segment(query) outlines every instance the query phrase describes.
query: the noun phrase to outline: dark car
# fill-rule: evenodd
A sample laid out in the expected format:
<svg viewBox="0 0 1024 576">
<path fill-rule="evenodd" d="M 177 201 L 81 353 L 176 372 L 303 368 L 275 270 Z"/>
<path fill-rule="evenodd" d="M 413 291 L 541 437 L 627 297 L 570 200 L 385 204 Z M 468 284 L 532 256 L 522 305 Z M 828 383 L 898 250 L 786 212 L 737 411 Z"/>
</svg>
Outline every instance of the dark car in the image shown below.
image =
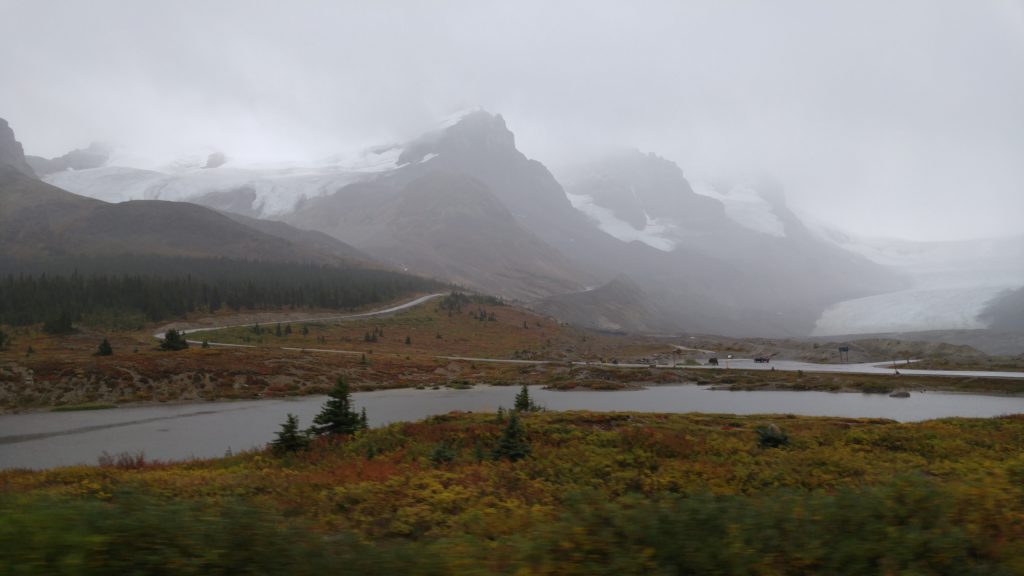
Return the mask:
<svg viewBox="0 0 1024 576">
<path fill-rule="evenodd" d="M 768 363 L 770 362 L 770 358 L 771 357 L 762 355 L 763 356 L 758 356 L 754 358 L 755 363 Z"/>
</svg>

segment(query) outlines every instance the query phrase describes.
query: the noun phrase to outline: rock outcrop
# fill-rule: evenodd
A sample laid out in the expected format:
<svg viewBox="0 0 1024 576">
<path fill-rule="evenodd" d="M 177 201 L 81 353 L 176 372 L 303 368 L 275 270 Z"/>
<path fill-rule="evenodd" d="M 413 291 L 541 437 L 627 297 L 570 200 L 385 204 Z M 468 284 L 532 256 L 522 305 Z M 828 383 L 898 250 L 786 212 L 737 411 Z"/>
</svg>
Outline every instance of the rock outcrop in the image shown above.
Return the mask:
<svg viewBox="0 0 1024 576">
<path fill-rule="evenodd" d="M 36 174 L 26 161 L 23 148 L 20 142 L 16 140 L 14 132 L 8 124 L 6 120 L 0 118 L 0 166 L 5 166 L 13 168 L 17 171 L 29 177 L 36 178 Z"/>
</svg>

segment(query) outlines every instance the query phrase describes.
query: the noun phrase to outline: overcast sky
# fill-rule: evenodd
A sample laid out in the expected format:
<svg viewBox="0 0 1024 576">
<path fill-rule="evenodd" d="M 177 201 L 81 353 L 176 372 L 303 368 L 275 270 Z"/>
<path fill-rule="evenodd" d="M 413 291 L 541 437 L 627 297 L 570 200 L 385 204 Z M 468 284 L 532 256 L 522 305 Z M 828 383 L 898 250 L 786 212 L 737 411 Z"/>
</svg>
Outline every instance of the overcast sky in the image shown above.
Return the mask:
<svg viewBox="0 0 1024 576">
<path fill-rule="evenodd" d="M 796 2 L 751 0 L 580 2 L 525 1 L 403 2 L 103 1 L 0 0 L 0 116 L 9 120 L 29 154 L 55 156 L 99 139 L 157 154 L 214 146 L 234 156 L 258 159 L 309 159 L 360 146 L 405 139 L 456 109 L 476 105 L 504 115 L 524 154 L 552 165 L 611 146 L 633 146 L 677 161 L 689 177 L 709 180 L 772 177 L 784 185 L 790 202 L 802 213 L 858 233 L 927 239 L 1024 234 L 1024 0 Z"/>
</svg>

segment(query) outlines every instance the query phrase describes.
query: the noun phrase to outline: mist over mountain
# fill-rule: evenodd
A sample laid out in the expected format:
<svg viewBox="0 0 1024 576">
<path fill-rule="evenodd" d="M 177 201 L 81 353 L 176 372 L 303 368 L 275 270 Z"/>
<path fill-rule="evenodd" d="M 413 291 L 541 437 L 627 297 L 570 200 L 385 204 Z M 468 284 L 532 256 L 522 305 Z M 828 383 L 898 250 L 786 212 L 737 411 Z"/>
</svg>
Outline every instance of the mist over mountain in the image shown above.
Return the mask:
<svg viewBox="0 0 1024 576">
<path fill-rule="evenodd" d="M 657 332 L 681 331 L 753 335 L 798 335 L 916 329 L 925 330 L 988 326 L 979 314 L 987 302 L 1017 281 L 1011 265 L 1008 281 L 986 287 L 960 273 L 966 283 L 952 300 L 939 294 L 914 266 L 886 260 L 880 252 L 803 222 L 790 208 L 780 187 L 771 183 L 690 182 L 679 165 L 654 153 L 624 148 L 559 167 L 557 178 L 544 164 L 521 153 L 504 117 L 477 108 L 451 116 L 425 133 L 406 142 L 364 147 L 359 154 L 343 154 L 308 164 L 248 165 L 223 156 L 216 166 L 204 161 L 176 161 L 155 170 L 116 165 L 131 158 L 130 152 L 115 153 L 99 168 L 65 169 L 43 176 L 49 182 L 81 194 L 114 201 L 142 198 L 184 200 L 247 218 L 249 227 L 267 217 L 328 235 L 355 252 L 404 270 L 529 303 L 554 316 L 605 329 Z M 897 317 L 887 310 L 889 302 L 900 302 L 911 322 L 879 322 Z M 970 249 L 959 259 L 937 258 L 960 270 L 973 253 Z M 947 309 L 945 320 L 936 317 L 938 307 Z"/>
<path fill-rule="evenodd" d="M 112 151 L 111 146 L 94 142 L 85 148 L 73 150 L 59 157 L 48 159 L 37 156 L 26 156 L 26 162 L 34 171 L 40 177 L 57 172 L 68 170 L 80 170 L 102 167 L 109 161 Z"/>
<path fill-rule="evenodd" d="M 625 242 L 643 247 L 641 260 L 635 261 L 631 276 L 663 308 L 682 318 L 674 320 L 703 331 L 796 334 L 809 330 L 822 307 L 851 296 L 890 290 L 900 285 L 899 276 L 866 259 L 841 250 L 813 236 L 786 205 L 780 194 L 766 195 L 760 208 L 779 225 L 781 232 L 768 233 L 730 217 L 728 207 L 717 198 L 696 193 L 677 165 L 654 154 L 644 154 L 634 150 L 608 155 L 565 169 L 563 176 L 570 199 L 601 229 Z"/>
<path fill-rule="evenodd" d="M 426 172 L 405 184 L 407 173 L 369 182 L 349 185 L 330 195 L 308 201 L 285 220 L 295 225 L 320 230 L 358 246 L 370 254 L 401 269 L 441 278 L 506 298 L 534 298 L 582 288 L 577 267 L 521 224 L 484 183 L 464 174 L 443 170 Z"/>
<path fill-rule="evenodd" d="M 302 262 L 336 266 L 371 265 L 371 258 L 350 246 L 325 235 L 293 229 L 282 223 L 260 222 L 238 216 L 231 217 L 198 205 L 163 201 L 137 200 L 113 204 L 71 193 L 36 179 L 8 123 L 0 121 L 0 200 L 0 256 L 15 262 L 74 256 L 133 254 L 204 258 L 217 257 L 280 262 Z"/>
<path fill-rule="evenodd" d="M 994 329 L 1019 333 L 1024 333 L 1024 287 L 1013 290 L 1008 290 L 1003 292 L 998 296 L 990 301 L 980 315 L 982 319 L 989 321 L 989 327 Z"/>
<path fill-rule="evenodd" d="M 953 329 L 970 330 L 999 327 L 1008 330 L 1014 323 L 1003 323 L 1004 315 L 1012 313 L 1006 299 L 999 299 L 1004 292 L 1024 287 L 1024 236 L 938 242 L 920 242 L 881 238 L 867 238 L 826 229 L 815 231 L 825 240 L 899 272 L 909 281 L 901 290 L 841 302 L 829 307 L 815 325 L 814 335 L 831 335 L 865 333 L 910 332 Z"/>
</svg>

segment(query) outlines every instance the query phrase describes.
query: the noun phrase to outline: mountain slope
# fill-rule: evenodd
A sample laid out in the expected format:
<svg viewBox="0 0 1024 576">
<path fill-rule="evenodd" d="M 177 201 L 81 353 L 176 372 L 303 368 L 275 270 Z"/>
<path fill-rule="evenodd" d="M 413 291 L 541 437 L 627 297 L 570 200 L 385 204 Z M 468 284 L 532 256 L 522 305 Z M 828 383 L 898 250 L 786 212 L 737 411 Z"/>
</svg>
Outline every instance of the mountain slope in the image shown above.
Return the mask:
<svg viewBox="0 0 1024 576">
<path fill-rule="evenodd" d="M 660 309 L 651 302 L 651 298 L 634 282 L 625 275 L 621 275 L 603 286 L 583 292 L 554 295 L 536 304 L 534 308 L 543 313 L 555 316 L 574 325 L 607 331 L 652 332 L 673 331 L 679 327 L 673 323 L 673 315 Z"/>
<path fill-rule="evenodd" d="M 887 269 L 811 235 L 778 197 L 748 207 L 740 221 L 721 199 L 695 193 L 678 166 L 668 160 L 635 152 L 613 155 L 577 167 L 577 178 L 567 180 L 568 193 L 544 165 L 523 155 L 502 116 L 475 110 L 403 145 L 377 148 L 363 168 L 329 164 L 285 169 L 242 169 L 228 165 L 213 169 L 150 173 L 113 167 L 54 174 L 48 178 L 98 197 L 109 192 L 103 181 L 130 180 L 132 185 L 116 188 L 132 197 L 184 198 L 251 216 L 273 214 L 293 226 L 321 231 L 391 264 L 507 297 L 540 300 L 552 314 L 579 317 L 585 308 L 626 330 L 648 330 L 653 321 L 621 313 L 610 300 L 581 290 L 586 286 L 603 286 L 625 274 L 639 290 L 629 291 L 635 310 L 657 310 L 658 325 L 693 332 L 753 335 L 807 335 L 824 309 L 837 302 L 900 288 L 900 280 Z"/>
<path fill-rule="evenodd" d="M 901 285 L 897 276 L 881 266 L 843 250 L 812 235 L 776 193 L 762 202 L 759 226 L 750 226 L 751 219 L 736 220 L 720 199 L 696 193 L 676 164 L 657 156 L 628 149 L 559 171 L 571 200 L 596 226 L 624 242 L 646 247 L 630 274 L 659 307 L 669 311 L 685 330 L 753 335 L 806 335 L 823 309 L 832 303 L 853 297 L 895 289 Z"/>
<path fill-rule="evenodd" d="M 0 136 L 0 256 L 14 261 L 80 255 L 147 254 L 167 256 L 216 257 L 287 262 L 304 262 L 342 266 L 365 265 L 368 259 L 352 247 L 318 234 L 292 229 L 283 223 L 259 223 L 241 218 L 233 219 L 209 209 L 193 204 L 157 201 L 132 201 L 114 205 L 70 193 L 38 180 L 27 166 L 20 144 L 15 140 L 13 131 L 3 122 Z"/>
<path fill-rule="evenodd" d="M 509 212 L 482 183 L 465 175 L 442 172 L 428 172 L 400 187 L 398 180 L 351 185 L 328 197 L 310 200 L 287 220 L 293 224 L 321 230 L 356 244 L 371 255 L 406 270 L 446 279 L 508 298 L 531 298 L 578 289 L 580 285 L 573 277 L 573 265 L 518 224 Z"/>
<path fill-rule="evenodd" d="M 16 140 L 14 132 L 8 124 L 6 120 L 0 117 L 0 167 L 6 166 L 18 172 L 23 175 L 31 178 L 35 178 L 36 174 L 26 161 L 21 143 Z"/>
<path fill-rule="evenodd" d="M 982 319 L 989 321 L 989 327 L 993 329 L 1024 333 L 1024 287 L 1016 290 L 1007 291 L 990 301 L 980 315 Z"/>
<path fill-rule="evenodd" d="M 132 201 L 119 204 L 110 204 L 74 195 L 5 167 L 0 169 L 0 255 L 17 260 L 79 255 L 148 254 L 168 256 L 221 257 L 255 260 L 301 262 L 337 265 L 352 265 L 351 255 L 359 253 L 353 248 L 292 242 L 278 235 L 267 234 L 206 208 L 192 204 L 157 201 Z"/>
</svg>

